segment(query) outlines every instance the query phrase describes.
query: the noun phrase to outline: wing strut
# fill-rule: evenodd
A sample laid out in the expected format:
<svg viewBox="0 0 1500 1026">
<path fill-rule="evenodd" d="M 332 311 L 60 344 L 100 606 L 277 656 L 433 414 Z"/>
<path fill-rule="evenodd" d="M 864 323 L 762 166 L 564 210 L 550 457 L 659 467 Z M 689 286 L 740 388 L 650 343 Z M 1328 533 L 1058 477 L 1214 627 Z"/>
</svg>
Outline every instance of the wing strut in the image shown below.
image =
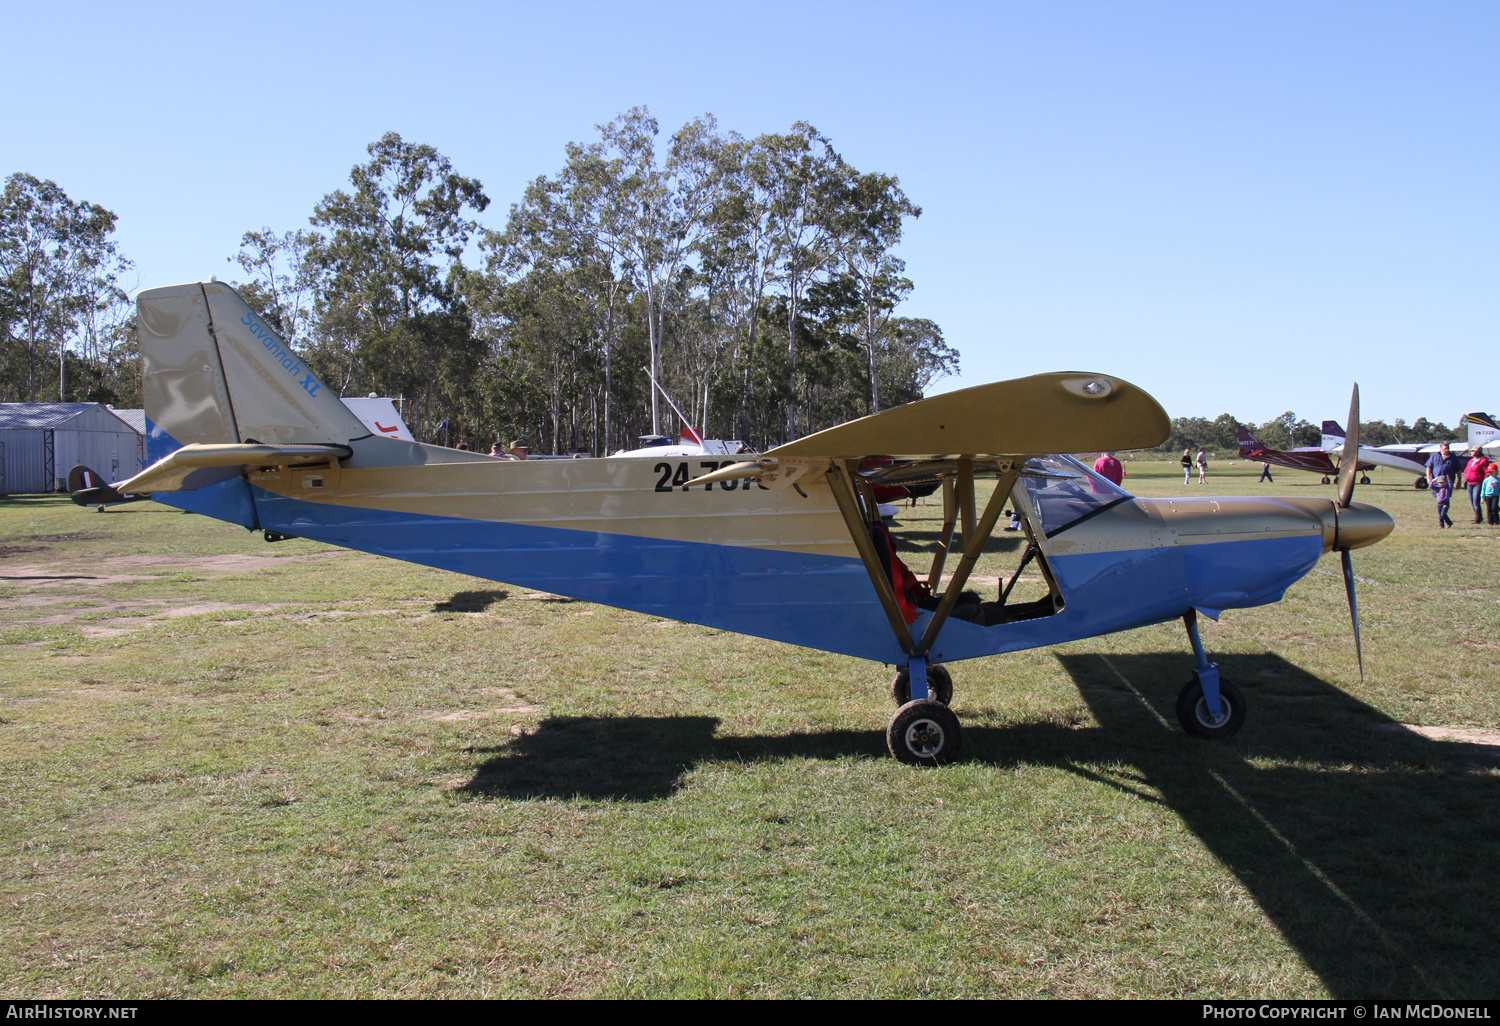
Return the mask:
<svg viewBox="0 0 1500 1026">
<path fill-rule="evenodd" d="M 933 561 L 927 580 L 928 588 L 936 591 L 952 539 L 957 515 L 957 505 L 955 487 L 952 477 L 943 477 L 942 489 L 944 512 L 944 520 Z"/>
<path fill-rule="evenodd" d="M 826 476 L 844 519 L 901 648 L 907 655 L 914 654 L 914 644 L 908 625 L 896 599 L 892 585 L 876 551 L 868 528 L 850 484 L 857 461 L 837 460 Z"/>
<path fill-rule="evenodd" d="M 973 570 L 1019 477 L 1019 470 L 1014 460 L 1002 460 L 994 491 L 977 522 L 966 516 L 962 558 L 944 590 L 936 610 L 928 622 L 920 642 L 915 643 L 895 595 L 892 584 L 870 537 L 869 529 L 854 491 L 856 461 L 836 459 L 826 478 L 900 646 L 907 655 L 926 658 Z M 975 509 L 974 480 L 971 467 L 964 473 L 965 460 L 961 462 L 956 487 L 945 483 L 945 529 L 930 580 L 937 580 L 958 511 Z"/>
<path fill-rule="evenodd" d="M 963 557 L 944 591 L 937 609 L 928 623 L 914 655 L 925 656 L 929 652 L 983 550 L 1019 476 L 1019 470 L 1014 461 L 1004 461 L 993 492 L 975 529 L 971 532 L 966 529 L 963 540 L 964 548 Z M 966 487 L 968 494 L 958 497 L 971 511 L 975 504 L 972 472 L 964 476 L 960 462 L 960 487 Z"/>
<path fill-rule="evenodd" d="M 1036 555 L 1038 550 L 1034 541 L 1028 540 L 1028 544 L 1019 565 L 999 596 L 999 600 L 1002 605 L 1007 601 L 1009 595 L 1028 564 Z"/>
</svg>

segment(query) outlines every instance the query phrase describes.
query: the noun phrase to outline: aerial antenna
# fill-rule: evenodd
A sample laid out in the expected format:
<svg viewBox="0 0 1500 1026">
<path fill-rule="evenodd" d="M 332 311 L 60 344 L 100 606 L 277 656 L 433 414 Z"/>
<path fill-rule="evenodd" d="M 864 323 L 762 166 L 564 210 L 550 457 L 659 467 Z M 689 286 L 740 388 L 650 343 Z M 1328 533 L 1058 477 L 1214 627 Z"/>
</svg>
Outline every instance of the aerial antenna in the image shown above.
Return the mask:
<svg viewBox="0 0 1500 1026">
<path fill-rule="evenodd" d="M 653 385 L 661 394 L 666 400 L 673 410 L 679 417 L 683 425 L 692 428 L 693 426 L 690 419 L 680 410 L 667 392 L 656 380 L 649 367 L 643 365 L 642 369 L 647 375 Z"/>
</svg>

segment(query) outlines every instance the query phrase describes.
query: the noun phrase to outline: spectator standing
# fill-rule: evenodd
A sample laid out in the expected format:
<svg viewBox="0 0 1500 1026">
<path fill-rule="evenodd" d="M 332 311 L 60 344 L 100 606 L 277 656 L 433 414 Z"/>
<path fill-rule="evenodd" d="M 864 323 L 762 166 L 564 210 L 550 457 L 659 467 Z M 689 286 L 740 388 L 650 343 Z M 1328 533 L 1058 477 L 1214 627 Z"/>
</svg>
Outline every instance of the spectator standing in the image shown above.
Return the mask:
<svg viewBox="0 0 1500 1026">
<path fill-rule="evenodd" d="M 1184 485 L 1190 485 L 1193 462 L 1190 448 L 1184 450 L 1180 462 L 1184 472 Z"/>
<path fill-rule="evenodd" d="M 1258 483 L 1269 481 L 1274 484 L 1274 479 L 1271 474 L 1271 465 L 1267 462 L 1263 462 L 1263 468 Z"/>
<path fill-rule="evenodd" d="M 1125 471 L 1122 464 L 1114 455 L 1114 451 L 1107 451 L 1099 456 L 1095 463 L 1093 468 L 1096 473 L 1117 485 L 1121 484 L 1125 475 Z"/>
<path fill-rule="evenodd" d="M 1196 457 L 1196 461 L 1199 472 L 1199 484 L 1206 484 L 1206 479 L 1208 462 L 1205 450 L 1200 449 Z"/>
<path fill-rule="evenodd" d="M 1463 476 L 1470 500 L 1475 524 L 1482 523 L 1481 511 L 1482 507 L 1481 494 L 1483 485 L 1490 462 L 1476 449 L 1464 469 Z"/>
</svg>

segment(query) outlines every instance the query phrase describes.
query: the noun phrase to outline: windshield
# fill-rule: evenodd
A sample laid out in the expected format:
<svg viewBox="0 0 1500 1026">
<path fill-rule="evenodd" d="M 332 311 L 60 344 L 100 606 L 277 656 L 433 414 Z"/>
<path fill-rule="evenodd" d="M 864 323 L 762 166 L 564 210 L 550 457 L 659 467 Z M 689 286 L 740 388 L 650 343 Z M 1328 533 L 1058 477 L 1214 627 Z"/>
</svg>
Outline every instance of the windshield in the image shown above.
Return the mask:
<svg viewBox="0 0 1500 1026">
<path fill-rule="evenodd" d="M 1072 456 L 1048 455 L 1027 460 L 1020 479 L 1041 522 L 1042 533 L 1049 537 L 1093 513 L 1131 497 L 1129 493 L 1093 471 Z"/>
</svg>

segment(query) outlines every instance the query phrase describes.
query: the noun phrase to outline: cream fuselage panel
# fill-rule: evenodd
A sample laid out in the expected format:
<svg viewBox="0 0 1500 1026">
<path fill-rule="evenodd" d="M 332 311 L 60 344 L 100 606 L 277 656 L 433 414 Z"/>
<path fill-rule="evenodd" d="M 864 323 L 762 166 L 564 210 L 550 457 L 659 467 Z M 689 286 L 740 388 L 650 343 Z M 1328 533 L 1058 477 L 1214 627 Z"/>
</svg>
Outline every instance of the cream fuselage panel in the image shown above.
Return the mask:
<svg viewBox="0 0 1500 1026">
<path fill-rule="evenodd" d="M 1055 556 L 1225 542 L 1278 539 L 1295 536 L 1323 535 L 1325 548 L 1332 545 L 1336 522 L 1334 503 L 1325 499 L 1230 497 L 1226 498 L 1134 499 L 1117 505 L 1064 530 L 1048 541 L 1048 552 Z"/>
<path fill-rule="evenodd" d="M 806 498 L 794 489 L 773 490 L 742 481 L 684 487 L 671 483 L 707 472 L 721 461 L 682 457 L 611 457 L 595 459 L 510 461 L 482 457 L 471 462 L 409 463 L 405 465 L 363 466 L 375 452 L 365 448 L 353 464 L 335 468 L 287 469 L 248 475 L 252 484 L 288 498 L 341 506 L 638 537 L 859 558 L 828 485 L 821 480 L 805 486 Z M 381 439 L 375 444 L 396 446 L 402 443 Z M 452 450 L 443 450 L 445 459 L 452 459 Z"/>
</svg>

